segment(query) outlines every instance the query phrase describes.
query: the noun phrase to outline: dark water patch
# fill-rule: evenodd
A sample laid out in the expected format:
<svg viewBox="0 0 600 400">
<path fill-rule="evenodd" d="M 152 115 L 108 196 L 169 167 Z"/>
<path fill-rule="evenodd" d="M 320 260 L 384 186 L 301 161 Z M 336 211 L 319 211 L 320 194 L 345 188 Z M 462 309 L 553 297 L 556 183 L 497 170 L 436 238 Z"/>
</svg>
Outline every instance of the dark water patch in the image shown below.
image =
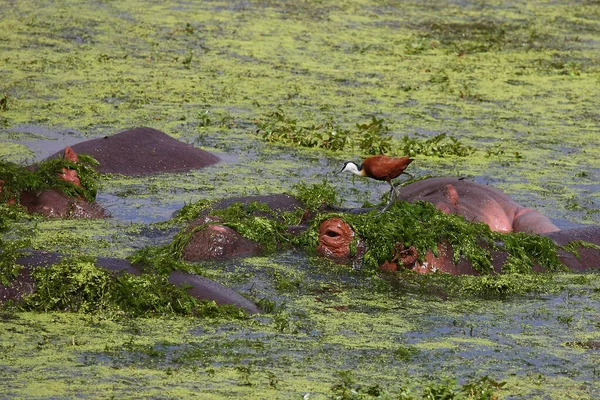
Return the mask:
<svg viewBox="0 0 600 400">
<path fill-rule="evenodd" d="M 21 125 L 9 128 L 6 133 L 10 142 L 26 145 L 34 154 L 35 161 L 38 161 L 64 149 L 66 147 L 88 139 L 85 133 L 72 129 L 54 129 L 46 127 L 31 125 Z"/>
<path fill-rule="evenodd" d="M 513 372 L 513 365 L 519 365 L 518 375 L 539 374 L 546 376 L 568 376 L 584 382 L 594 378 L 590 358 L 582 358 L 580 352 L 564 350 L 563 343 L 586 331 L 595 332 L 595 317 L 591 298 L 584 296 L 574 298 L 562 295 L 548 296 L 544 299 L 525 299 L 501 303 L 481 302 L 487 309 L 486 313 L 470 312 L 462 316 L 454 314 L 447 316 L 423 315 L 420 322 L 421 328 L 417 331 L 409 332 L 404 335 L 406 343 L 421 349 L 420 355 L 413 360 L 420 368 L 435 370 L 437 363 L 454 364 L 455 371 L 461 375 L 468 374 L 469 365 L 476 365 L 494 377 Z"/>
<path fill-rule="evenodd" d="M 85 27 L 69 27 L 64 29 L 60 35 L 61 38 L 66 40 L 71 41 L 79 45 L 84 44 L 90 44 L 94 42 L 94 38 L 95 34 L 91 28 L 90 21 L 87 21 Z"/>
<path fill-rule="evenodd" d="M 140 223 L 151 224 L 149 223 L 163 222 L 169 220 L 176 211 L 183 207 L 184 203 L 164 203 L 158 198 L 130 198 L 108 193 L 98 193 L 96 201 L 109 213 L 111 217 L 123 222 Z"/>
</svg>

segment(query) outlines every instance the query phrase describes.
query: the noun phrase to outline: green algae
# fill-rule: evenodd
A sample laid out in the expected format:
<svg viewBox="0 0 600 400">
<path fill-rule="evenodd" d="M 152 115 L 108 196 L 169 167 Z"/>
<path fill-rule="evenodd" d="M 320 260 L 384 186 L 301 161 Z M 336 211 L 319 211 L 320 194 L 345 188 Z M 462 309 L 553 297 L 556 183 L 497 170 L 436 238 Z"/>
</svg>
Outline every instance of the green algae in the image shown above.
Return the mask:
<svg viewBox="0 0 600 400">
<path fill-rule="evenodd" d="M 80 155 L 77 163 L 61 158 L 49 159 L 36 164 L 31 168 L 20 165 L 12 162 L 0 161 L 0 179 L 2 183 L 2 191 L 0 195 L 0 200 L 5 202 L 11 199 L 18 199 L 22 192 L 40 192 L 47 189 L 56 189 L 71 197 L 81 196 L 90 202 L 94 202 L 99 185 L 100 175 L 94 168 L 99 164 L 93 157 L 86 155 Z M 76 171 L 80 186 L 61 178 L 60 174 L 66 169 Z"/>
<path fill-rule="evenodd" d="M 458 3 L 385 1 L 299 2 L 64 2 L 60 4 L 18 1 L 2 9 L 0 49 L 0 147 L 14 162 L 32 157 L 12 136 L 22 124 L 75 129 L 90 137 L 111 134 L 132 126 L 149 125 L 208 150 L 236 154 L 239 160 L 171 178 L 110 178 L 102 190 L 115 196 L 114 222 L 24 221 L 20 226 L 37 225 L 37 249 L 73 249 L 87 254 L 123 257 L 164 237 L 144 236 L 144 223 L 162 221 L 186 203 L 235 195 L 282 193 L 299 182 L 318 183 L 356 154 L 350 149 L 338 153 L 264 145 L 255 131 L 255 122 L 279 107 L 304 127 L 331 121 L 346 129 L 374 117 L 385 120 L 395 141 L 407 135 L 421 142 L 444 133 L 477 150 L 467 157 L 419 155 L 411 167 L 413 173 L 475 177 L 508 193 L 520 203 L 569 223 L 598 223 L 600 153 L 597 145 L 599 12 L 594 2 L 462 2 Z M 346 284 L 347 293 L 337 294 L 338 284 L 319 294 L 304 294 L 303 290 L 351 280 L 352 272 L 340 267 L 320 285 L 305 283 L 324 269 L 296 255 L 236 263 L 237 267 L 203 266 L 211 276 L 276 303 L 273 322 L 198 321 L 190 318 L 151 318 L 126 322 L 104 321 L 100 317 L 53 313 L 18 313 L 2 318 L 2 397 L 81 397 L 294 397 L 325 398 L 349 392 L 331 390 L 341 385 L 369 398 L 366 389 L 377 386 L 399 398 L 404 391 L 419 399 L 432 381 L 454 391 L 471 379 L 486 376 L 506 383 L 499 396 L 539 398 L 591 398 L 598 392 L 596 352 L 563 346 L 565 342 L 597 339 L 597 275 L 573 276 L 552 275 L 549 279 L 565 286 L 549 290 L 547 282 L 529 283 L 548 295 L 520 298 L 508 286 L 507 300 L 462 300 L 452 292 L 448 301 L 436 296 L 436 276 L 382 295 L 382 287 L 358 289 Z M 387 188 L 375 182 L 347 179 L 333 182 L 345 205 L 377 204 Z M 402 364 L 392 354 L 402 346 L 416 349 L 423 342 L 441 350 L 423 350 Z M 461 276 L 480 292 L 498 284 Z M 253 278 L 270 265 L 278 268 L 261 285 Z M 456 342 L 472 332 L 493 343 Z M 335 372 L 353 370 L 351 379 Z M 280 290 L 268 289 L 272 279 Z M 446 377 L 460 382 L 444 385 Z"/>
<path fill-rule="evenodd" d="M 28 148 L 24 145 L 15 143 L 6 143 L 5 141 L 0 149 L 0 160 L 6 160 L 10 162 L 15 162 L 22 161 L 18 159 L 18 158 L 31 156 L 31 153 Z"/>
<path fill-rule="evenodd" d="M 282 315 L 264 316 L 243 322 L 219 319 L 200 320 L 182 317 L 106 320 L 100 316 L 49 313 L 45 314 L 3 314 L 2 337 L 3 360 L 14 367 L 21 366 L 21 378 L 43 373 L 46 378 L 31 386 L 19 388 L 12 375 L 4 374 L 7 380 L 3 390 L 16 396 L 29 388 L 60 396 L 66 393 L 84 395 L 100 388 L 116 395 L 135 392 L 150 396 L 165 396 L 159 391 L 176 386 L 178 396 L 190 397 L 195 389 L 198 397 L 244 395 L 253 392 L 255 397 L 285 397 L 310 393 L 317 398 L 326 398 L 341 381 L 337 371 L 353 370 L 353 381 L 364 388 L 379 385 L 380 389 L 393 395 L 405 390 L 415 398 L 421 398 L 421 391 L 476 363 L 478 367 L 476 374 L 483 377 L 482 371 L 498 371 L 504 368 L 509 372 L 502 380 L 506 382 L 499 394 L 530 395 L 548 393 L 539 383 L 544 383 L 558 396 L 570 392 L 584 394 L 597 390 L 592 380 L 585 384 L 577 383 L 578 376 L 590 374 L 595 355 L 567 346 L 561 346 L 562 341 L 583 328 L 590 329 L 595 322 L 593 310 L 585 311 L 585 306 L 569 300 L 564 305 L 570 309 L 549 307 L 545 314 L 532 309 L 533 299 L 507 302 L 487 302 L 485 312 L 479 302 L 461 304 L 398 296 L 382 301 L 369 292 L 368 285 L 362 288 L 347 286 L 348 294 L 325 302 L 314 300 L 319 294 L 303 290 L 295 294 L 296 304 Z M 554 331 L 560 324 L 557 318 L 565 313 L 581 313 L 581 327 L 563 327 L 561 334 Z M 543 373 L 549 369 L 538 363 L 554 364 L 560 362 L 567 374 L 556 377 L 562 386 L 552 383 Z M 362 299 L 372 298 L 378 312 L 361 308 Z M 398 358 L 398 348 L 413 348 L 411 359 Z M 43 371 L 51 360 L 62 363 L 60 370 Z M 551 343 L 557 346 L 551 354 L 546 341 L 553 336 Z M 522 334 L 501 329 L 516 325 Z M 377 342 L 369 340 L 375 330 L 381 335 Z M 70 390 L 59 383 L 66 378 L 71 383 Z M 383 376 L 377 364 L 386 365 L 387 373 Z M 93 376 L 95 384 L 92 389 L 87 383 Z M 289 373 L 290 366 L 302 374 Z M 336 305 L 347 305 L 345 309 L 335 309 Z M 330 370 L 331 374 L 321 374 L 324 368 Z"/>
<path fill-rule="evenodd" d="M 109 272 L 96 266 L 93 258 L 78 257 L 65 259 L 51 266 L 35 268 L 31 273 L 36 286 L 36 291 L 19 302 L 17 306 L 20 310 L 35 311 L 63 311 L 98 314 L 107 318 L 120 317 L 124 315 L 139 316 L 161 316 L 172 314 L 193 315 L 199 317 L 215 316 L 220 315 L 240 316 L 244 314 L 234 307 L 218 306 L 212 301 L 200 301 L 186 293 L 185 288 L 178 288 L 168 282 L 168 275 L 159 274 L 154 271 L 137 276 L 128 274 L 113 275 Z"/>
</svg>

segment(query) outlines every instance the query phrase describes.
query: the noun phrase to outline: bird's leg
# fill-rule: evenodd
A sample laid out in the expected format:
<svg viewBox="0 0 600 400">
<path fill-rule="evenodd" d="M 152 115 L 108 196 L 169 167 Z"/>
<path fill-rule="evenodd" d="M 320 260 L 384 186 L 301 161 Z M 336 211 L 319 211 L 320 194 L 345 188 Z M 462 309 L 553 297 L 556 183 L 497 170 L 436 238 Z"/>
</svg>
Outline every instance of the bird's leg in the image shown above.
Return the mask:
<svg viewBox="0 0 600 400">
<path fill-rule="evenodd" d="M 396 190 L 391 182 L 389 182 L 391 187 L 388 197 L 388 201 L 386 205 L 380 212 L 381 213 L 386 212 L 395 200 L 396 200 L 397 194 Z"/>
<path fill-rule="evenodd" d="M 397 186 L 401 183 L 398 183 L 395 187 L 393 183 L 390 183 L 392 189 L 391 190 L 393 194 L 394 200 L 395 202 L 400 196 L 400 194 Z"/>
<path fill-rule="evenodd" d="M 394 195 L 394 201 L 396 201 L 401 198 L 401 197 L 398 186 L 404 182 L 400 182 L 395 185 L 390 181 L 389 184 L 391 185 Z M 410 179 L 413 179 L 414 177 L 412 174 L 404 172 L 402 172 L 402 174 L 410 176 Z"/>
</svg>

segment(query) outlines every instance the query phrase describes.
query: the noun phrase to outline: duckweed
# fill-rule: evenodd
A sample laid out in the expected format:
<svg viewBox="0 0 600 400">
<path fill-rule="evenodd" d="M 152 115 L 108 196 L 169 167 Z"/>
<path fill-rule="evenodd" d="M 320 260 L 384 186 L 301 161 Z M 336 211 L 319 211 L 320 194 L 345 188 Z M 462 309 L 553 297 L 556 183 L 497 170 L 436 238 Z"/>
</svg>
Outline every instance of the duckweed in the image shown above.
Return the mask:
<svg viewBox="0 0 600 400">
<path fill-rule="evenodd" d="M 155 1 L 42 3 L 20 0 L 2 8 L 0 51 L 0 156 L 15 161 L 45 157 L 45 145 L 113 134 L 132 126 L 151 126 L 202 148 L 235 156 L 235 160 L 187 174 L 141 178 L 112 177 L 104 183 L 104 201 L 112 206 L 114 219 L 97 223 L 33 220 L 11 221 L 1 237 L 3 243 L 26 235 L 38 249 L 83 251 L 95 255 L 124 257 L 145 246 L 171 242 L 173 225 L 143 225 L 168 219 L 175 209 L 204 199 L 287 192 L 298 182 L 317 183 L 361 151 L 357 125 L 383 120 L 388 129 L 363 145 L 374 153 L 391 144 L 390 154 L 417 156 L 411 173 L 471 177 L 501 189 L 525 206 L 534 207 L 563 225 L 598 223 L 600 149 L 597 145 L 599 9 L 592 1 L 548 2 L 331 1 L 207 2 Z M 465 277 L 397 275 L 395 284 L 292 251 L 248 260 L 192 266 L 243 292 L 255 295 L 276 314 L 246 319 L 199 319 L 169 314 L 162 317 L 106 319 L 100 314 L 3 310 L 0 314 L 1 397 L 42 397 L 265 398 L 430 398 L 434 397 L 593 398 L 599 392 L 596 350 L 570 344 L 598 341 L 598 274 L 506 274 Z M 291 120 L 325 145 L 310 147 L 263 141 L 255 123 L 279 108 Z M 387 188 L 367 180 L 331 180 L 345 206 L 377 201 Z M 460 292 L 461 284 L 476 292 L 500 293 L 491 299 Z M 271 268 L 280 271 L 280 293 L 272 287 Z M 400 348 L 417 350 L 409 360 L 401 357 Z M 425 143 L 444 134 L 443 141 Z M 404 134 L 412 141 L 404 148 Z"/>
<path fill-rule="evenodd" d="M 78 155 L 79 162 L 75 163 L 63 158 L 53 158 L 38 163 L 32 167 L 27 167 L 14 163 L 0 160 L 0 178 L 2 185 L 0 195 L 0 200 L 18 199 L 21 192 L 37 192 L 52 188 L 57 189 L 69 196 L 81 196 L 90 202 L 95 200 L 100 181 L 100 174 L 94 169 L 99 164 L 93 157 L 84 154 Z M 80 181 L 79 186 L 60 178 L 63 168 L 75 170 Z"/>
</svg>

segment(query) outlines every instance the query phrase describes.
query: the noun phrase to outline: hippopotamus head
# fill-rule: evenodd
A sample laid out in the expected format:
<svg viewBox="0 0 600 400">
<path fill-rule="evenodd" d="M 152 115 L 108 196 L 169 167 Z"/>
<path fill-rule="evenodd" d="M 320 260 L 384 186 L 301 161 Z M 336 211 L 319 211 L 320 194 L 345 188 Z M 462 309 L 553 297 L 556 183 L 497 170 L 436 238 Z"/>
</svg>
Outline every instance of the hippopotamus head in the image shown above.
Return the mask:
<svg viewBox="0 0 600 400">
<path fill-rule="evenodd" d="M 378 266 L 380 270 L 392 272 L 398 270 L 401 266 L 419 273 L 426 273 L 441 271 L 453 274 L 477 274 L 471 264 L 463 260 L 456 264 L 452 261 L 453 255 L 451 246 L 446 242 L 440 243 L 437 247 L 435 255 L 430 249 L 421 256 L 415 247 L 396 242 L 393 246 L 393 251 L 390 257 Z M 354 266 L 360 265 L 368 247 L 361 238 L 357 237 L 351 226 L 339 217 L 333 217 L 322 221 L 319 227 L 317 253 L 339 263 L 350 263 Z M 352 251 L 354 243 L 356 243 L 356 250 Z"/>
<path fill-rule="evenodd" d="M 359 238 L 355 238 L 354 230 L 340 217 L 335 217 L 324 220 L 319 226 L 318 245 L 315 251 L 320 255 L 331 259 L 334 261 L 344 263 L 362 258 L 366 249 L 363 241 Z M 354 245 L 356 246 L 353 250 Z"/>
</svg>

